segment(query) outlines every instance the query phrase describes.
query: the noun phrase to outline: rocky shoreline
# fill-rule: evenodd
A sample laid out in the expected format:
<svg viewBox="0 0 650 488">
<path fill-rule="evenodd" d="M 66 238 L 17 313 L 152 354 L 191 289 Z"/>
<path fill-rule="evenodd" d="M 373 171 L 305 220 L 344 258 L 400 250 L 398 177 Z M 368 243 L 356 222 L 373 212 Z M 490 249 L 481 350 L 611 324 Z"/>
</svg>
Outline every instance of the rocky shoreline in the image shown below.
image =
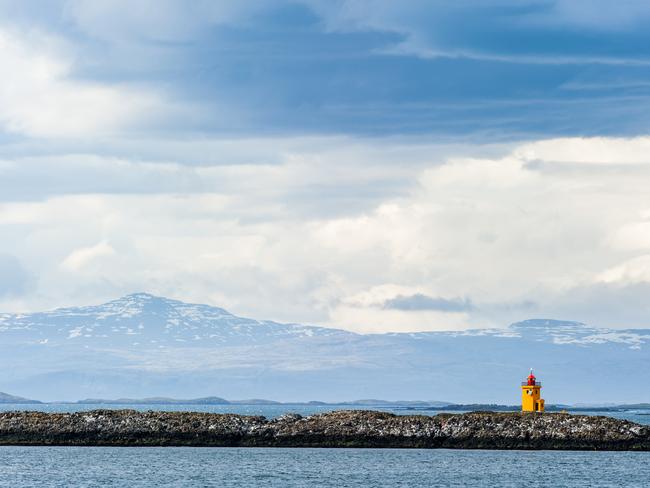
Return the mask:
<svg viewBox="0 0 650 488">
<path fill-rule="evenodd" d="M 428 416 L 402 416 L 376 411 L 338 411 L 304 417 L 292 413 L 269 421 L 265 417 L 224 414 L 122 410 L 95 410 L 86 412 L 68 413 L 12 412 L 0 413 L 0 445 L 132 446 L 209 446 L 284 447 L 345 447 L 503 449 L 614 450 L 635 450 L 650 451 L 650 427 L 602 416 L 587 416 L 558 413 L 533 414 L 482 412 Z"/>
</svg>

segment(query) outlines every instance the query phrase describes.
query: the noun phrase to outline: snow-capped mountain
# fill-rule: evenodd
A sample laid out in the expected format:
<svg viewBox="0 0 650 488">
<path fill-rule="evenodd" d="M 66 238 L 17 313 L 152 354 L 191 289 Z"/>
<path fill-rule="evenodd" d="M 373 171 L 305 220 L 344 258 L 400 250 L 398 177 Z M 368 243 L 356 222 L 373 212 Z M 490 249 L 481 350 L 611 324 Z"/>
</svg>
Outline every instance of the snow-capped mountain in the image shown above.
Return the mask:
<svg viewBox="0 0 650 488">
<path fill-rule="evenodd" d="M 137 293 L 97 306 L 67 308 L 32 314 L 0 314 L 0 389 L 39 399 L 74 399 L 83 397 L 162 396 L 190 397 L 215 395 L 229 398 L 262 397 L 279 400 L 339 400 L 363 397 L 433 400 L 443 398 L 466 403 L 482 402 L 517 403 L 519 381 L 533 365 L 545 384 L 545 394 L 549 403 L 594 402 L 640 402 L 649 400 L 644 375 L 650 368 L 650 330 L 614 330 L 593 328 L 581 323 L 549 320 L 525 320 L 507 328 L 446 332 L 373 334 L 365 335 L 334 329 L 240 318 L 220 308 L 193 304 Z"/>
<path fill-rule="evenodd" d="M 111 345 L 151 347 L 182 345 L 186 347 L 265 343 L 276 340 L 315 336 L 335 336 L 347 333 L 338 330 L 292 324 L 281 324 L 270 321 L 261 321 L 238 317 L 220 308 L 196 304 L 189 304 L 144 293 L 135 293 L 98 306 L 64 308 L 46 312 L 22 315 L 0 314 L 0 332 L 5 341 L 29 342 L 34 341 L 38 343 L 90 345 L 96 347 Z"/>
</svg>

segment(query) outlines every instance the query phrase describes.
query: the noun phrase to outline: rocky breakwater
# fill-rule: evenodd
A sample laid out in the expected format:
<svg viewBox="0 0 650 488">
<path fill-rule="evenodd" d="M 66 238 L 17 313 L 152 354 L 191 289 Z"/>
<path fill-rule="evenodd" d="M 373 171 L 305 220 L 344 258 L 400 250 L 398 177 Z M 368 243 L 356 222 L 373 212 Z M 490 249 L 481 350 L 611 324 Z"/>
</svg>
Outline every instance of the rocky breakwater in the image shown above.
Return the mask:
<svg viewBox="0 0 650 488">
<path fill-rule="evenodd" d="M 96 410 L 88 412 L 68 413 L 15 412 L 0 413 L 0 444 L 11 445 L 209 446 L 326 447 L 474 448 L 495 449 L 650 450 L 650 427 L 606 417 L 584 416 L 556 413 L 534 414 L 479 412 L 430 416 L 401 416 L 375 411 L 339 411 L 304 417 L 292 413 L 269 421 L 265 417 L 184 412 L 142 412 L 131 410 Z"/>
</svg>

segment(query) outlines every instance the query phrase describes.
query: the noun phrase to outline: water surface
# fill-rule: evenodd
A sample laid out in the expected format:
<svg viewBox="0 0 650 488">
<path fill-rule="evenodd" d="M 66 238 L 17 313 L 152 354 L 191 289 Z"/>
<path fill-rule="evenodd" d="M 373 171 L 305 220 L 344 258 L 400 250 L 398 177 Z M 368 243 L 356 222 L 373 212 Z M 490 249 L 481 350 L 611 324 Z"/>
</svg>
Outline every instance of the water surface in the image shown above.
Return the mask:
<svg viewBox="0 0 650 488">
<path fill-rule="evenodd" d="M 402 486 L 481 487 L 636 487 L 647 486 L 650 481 L 650 453 L 618 452 L 534 451 L 491 451 L 370 449 L 194 448 L 33 447 L 0 447 L 0 487 L 51 487 L 76 486 L 143 487 L 147 486 L 168 487 L 198 486 L 215 487 L 298 487 L 317 486 L 337 488 L 346 487 Z"/>
</svg>

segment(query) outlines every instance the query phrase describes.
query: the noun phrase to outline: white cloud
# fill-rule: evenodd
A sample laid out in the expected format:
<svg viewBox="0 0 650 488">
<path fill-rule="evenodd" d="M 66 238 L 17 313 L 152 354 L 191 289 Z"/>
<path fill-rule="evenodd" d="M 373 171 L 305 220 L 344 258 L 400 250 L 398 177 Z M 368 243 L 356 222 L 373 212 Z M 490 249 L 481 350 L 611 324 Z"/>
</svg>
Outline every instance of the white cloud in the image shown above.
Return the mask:
<svg viewBox="0 0 650 488">
<path fill-rule="evenodd" d="M 115 250 L 106 242 L 100 242 L 95 245 L 87 247 L 78 248 L 73 251 L 65 258 L 61 264 L 62 268 L 69 271 L 78 271 L 82 269 L 90 263 L 100 258 L 115 255 Z"/>
<path fill-rule="evenodd" d="M 162 101 L 155 93 L 123 85 L 111 85 L 73 79 L 73 48 L 60 39 L 34 31 L 18 32 L 0 28 L 0 65 L 2 69 L 0 80 L 0 126 L 6 131 L 36 137 L 77 137 L 91 135 L 96 138 L 145 121 L 155 113 L 160 116 Z"/>
<path fill-rule="evenodd" d="M 592 137 L 594 138 L 562 138 L 536 142 L 522 145 L 516 150 L 515 155 L 520 159 L 530 161 L 540 160 L 552 162 L 566 162 L 588 164 L 608 164 L 612 165 L 633 164 L 643 164 L 650 165 L 650 137 L 620 138 Z"/>
<path fill-rule="evenodd" d="M 397 310 L 384 310 L 376 308 L 369 308 L 365 309 L 342 305 L 335 308 L 332 312 L 330 319 L 332 323 L 358 333 L 383 333 L 389 331 L 399 331 L 418 332 L 436 330 L 462 330 L 470 328 L 477 328 L 484 324 L 471 321 L 469 315 L 465 313 L 449 313 L 437 311 L 415 311 L 405 312 Z"/>
<path fill-rule="evenodd" d="M 425 154 L 437 154 L 434 147 L 400 149 L 385 141 L 373 150 L 364 150 L 360 141 L 338 140 L 334 152 L 325 144 L 273 146 L 275 163 L 194 167 L 93 158 L 91 167 L 128 169 L 132 187 L 109 186 L 104 193 L 82 194 L 70 192 L 38 201 L 6 201 L 0 205 L 0 232 L 14 237 L 0 243 L 0 252 L 16 257 L 30 269 L 39 269 L 38 291 L 19 303 L 31 309 L 82 302 L 89 303 L 140 290 L 223 306 L 235 312 L 261 318 L 317 323 L 363 331 L 451 329 L 506 325 L 509 321 L 537 316 L 579 319 L 590 304 L 614 290 L 623 304 L 625 294 L 641 292 L 626 285 L 650 282 L 647 263 L 650 241 L 647 237 L 647 186 L 650 170 L 641 157 L 646 138 L 624 140 L 603 138 L 530 142 L 502 152 L 501 156 L 477 157 L 480 146 L 459 150 L 444 162 L 434 155 L 427 164 Z M 388 299 L 418 295 L 472 304 L 462 310 L 415 310 L 381 307 Z M 640 325 L 640 315 L 617 310 L 615 302 L 595 318 L 602 325 L 615 326 Z M 592 164 L 578 147 L 607 164 Z M 145 182 L 155 182 L 161 191 L 152 193 Z M 419 164 L 402 166 L 406 154 Z M 187 181 L 176 192 L 171 180 Z M 383 189 L 369 199 L 367 192 L 377 187 Z M 243 152 L 250 145 L 240 141 Z M 5 309 L 17 306 L 5 301 Z"/>
<path fill-rule="evenodd" d="M 615 266 L 605 270 L 597 276 L 597 281 L 609 284 L 613 283 L 621 285 L 640 283 L 650 283 L 650 254 L 633 258 Z"/>
<path fill-rule="evenodd" d="M 633 251 L 650 249 L 650 221 L 643 219 L 645 220 L 631 222 L 624 225 L 613 235 L 611 241 L 613 246 L 620 249 Z"/>
</svg>

